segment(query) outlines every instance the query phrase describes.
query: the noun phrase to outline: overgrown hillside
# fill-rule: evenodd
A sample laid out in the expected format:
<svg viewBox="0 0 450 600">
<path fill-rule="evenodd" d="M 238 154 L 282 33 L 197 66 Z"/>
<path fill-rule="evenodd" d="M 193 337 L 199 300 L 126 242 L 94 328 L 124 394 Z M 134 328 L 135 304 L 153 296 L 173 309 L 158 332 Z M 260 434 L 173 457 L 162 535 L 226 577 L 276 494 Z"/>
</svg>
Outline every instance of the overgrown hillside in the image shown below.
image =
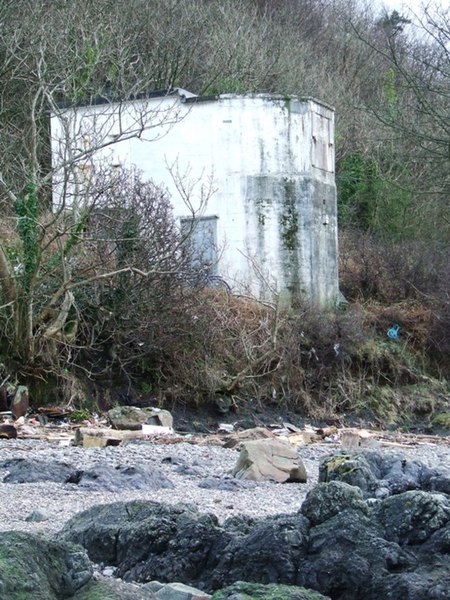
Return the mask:
<svg viewBox="0 0 450 600">
<path fill-rule="evenodd" d="M 432 6 L 418 16 L 374 12 L 362 2 L 311 0 L 151 0 L 46 1 L 5 0 L 0 7 L 0 381 L 29 383 L 33 402 L 70 403 L 77 406 L 129 401 L 224 403 L 233 407 L 253 403 L 285 406 L 315 417 L 357 412 L 384 423 L 415 414 L 426 420 L 447 409 L 450 362 L 450 216 L 450 13 Z M 146 91 L 180 86 L 199 94 L 266 92 L 317 97 L 336 107 L 336 144 L 342 292 L 347 301 L 320 314 L 299 297 L 288 307 L 281 298 L 268 305 L 205 288 L 200 281 L 185 283 L 188 257 L 170 212 L 170 199 L 165 192 L 125 171 L 119 176 L 105 169 L 90 180 L 90 203 L 50 212 L 51 187 L 79 178 L 90 155 L 86 147 L 68 157 L 61 174 L 52 169 L 49 141 L 49 112 L 61 102 L 75 103 L 96 97 L 127 98 Z M 125 219 L 120 207 L 124 196 L 134 199 Z"/>
</svg>

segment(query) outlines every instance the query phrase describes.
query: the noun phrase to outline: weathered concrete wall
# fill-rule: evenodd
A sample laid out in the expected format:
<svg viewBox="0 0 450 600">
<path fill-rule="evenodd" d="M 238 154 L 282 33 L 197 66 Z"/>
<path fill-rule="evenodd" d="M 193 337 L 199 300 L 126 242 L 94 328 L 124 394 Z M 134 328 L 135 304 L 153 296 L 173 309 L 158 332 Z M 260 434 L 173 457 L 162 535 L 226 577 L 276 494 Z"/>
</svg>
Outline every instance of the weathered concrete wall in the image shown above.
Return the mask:
<svg viewBox="0 0 450 600">
<path fill-rule="evenodd" d="M 286 288 L 321 304 L 334 301 L 338 295 L 336 200 L 334 174 L 334 123 L 332 110 L 310 99 L 302 100 L 260 95 L 254 96 L 221 95 L 218 100 L 180 102 L 177 97 L 136 101 L 131 105 L 108 105 L 78 108 L 77 119 L 70 117 L 70 136 L 80 144 L 96 146 L 104 135 L 111 139 L 111 145 L 94 154 L 93 160 L 113 165 L 135 166 L 155 182 L 169 188 L 176 218 L 189 217 L 190 209 L 182 199 L 174 179 L 180 177 L 188 189 L 192 183 L 190 202 L 200 216 L 216 216 L 218 254 L 219 258 L 217 270 L 235 289 L 262 297 Z M 60 120 L 54 118 L 52 125 L 54 144 L 54 158 L 67 151 L 64 139 L 58 147 L 56 140 L 64 137 Z M 200 200 L 211 181 L 214 192 L 203 207 Z M 146 123 L 140 139 L 132 136 L 132 131 L 140 123 Z M 120 137 L 127 129 L 130 133 L 127 139 L 114 143 L 114 136 Z"/>
</svg>

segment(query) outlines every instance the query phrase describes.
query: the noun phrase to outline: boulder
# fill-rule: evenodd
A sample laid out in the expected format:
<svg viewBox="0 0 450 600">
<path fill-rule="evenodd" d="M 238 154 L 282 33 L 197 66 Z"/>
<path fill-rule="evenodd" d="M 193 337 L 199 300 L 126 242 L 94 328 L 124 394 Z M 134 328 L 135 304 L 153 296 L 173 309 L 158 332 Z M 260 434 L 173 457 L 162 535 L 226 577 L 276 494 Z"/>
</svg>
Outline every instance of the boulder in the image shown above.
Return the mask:
<svg viewBox="0 0 450 600">
<path fill-rule="evenodd" d="M 188 586 L 182 583 L 176 583 L 162 584 L 156 581 L 154 581 L 143 585 L 143 589 L 150 589 L 155 595 L 158 600 L 208 600 L 212 597 L 205 592 L 191 586 Z"/>
<path fill-rule="evenodd" d="M 352 453 L 339 453 L 324 460 L 319 467 L 319 482 L 341 481 L 360 488 L 366 498 L 373 497 L 383 498 L 393 494 L 398 494 L 409 490 L 430 488 L 430 479 L 437 473 L 418 461 L 407 459 L 401 455 L 391 454 L 387 455 L 374 450 L 368 450 Z"/>
<path fill-rule="evenodd" d="M 154 408 L 145 408 L 143 409 L 147 416 L 146 424 L 158 426 L 168 428 L 173 428 L 173 418 L 172 414 L 168 411 L 164 409 Z"/>
<path fill-rule="evenodd" d="M 76 515 L 67 523 L 60 534 L 63 539 L 81 544 L 87 551 L 92 561 L 117 567 L 117 575 L 127 581 L 146 582 L 158 579 L 166 583 L 176 581 L 196 586 L 204 579 L 208 578 L 210 555 L 212 548 L 223 534 L 214 515 L 201 515 L 194 506 L 169 506 L 149 501 L 133 501 L 97 506 Z"/>
<path fill-rule="evenodd" d="M 68 483 L 76 483 L 80 488 L 92 491 L 116 491 L 144 489 L 151 491 L 155 491 L 161 489 L 169 489 L 174 487 L 173 483 L 160 471 L 156 468 L 152 467 L 138 467 L 130 465 L 113 467 L 108 465 L 99 465 L 90 469 L 82 471 L 78 471 L 67 480 Z"/>
<path fill-rule="evenodd" d="M 314 526 L 324 522 L 346 509 L 351 509 L 359 511 L 364 515 L 368 515 L 369 509 L 366 502 L 364 502 L 363 495 L 360 489 L 345 483 L 337 481 L 327 483 L 320 483 L 307 494 L 306 498 L 301 507 L 301 512 L 310 522 Z"/>
<path fill-rule="evenodd" d="M 377 600 L 391 597 L 383 595 L 383 582 L 390 573 L 400 573 L 407 570 L 413 570 L 416 563 L 415 557 L 395 543 L 387 541 L 383 538 L 383 528 L 373 519 L 357 509 L 341 508 L 340 512 L 329 519 L 311 528 L 309 532 L 308 552 L 299 569 L 295 583 L 316 590 L 335 599 L 356 600 L 367 600 L 369 586 L 377 590 Z"/>
<path fill-rule="evenodd" d="M 50 541 L 40 537 L 20 532 L 9 531 L 0 533 L 0 598 L 10 600 L 22 600 L 28 598 L 35 600 L 56 600 L 70 598 L 92 578 L 92 567 L 84 550 L 71 544 L 56 541 Z"/>
<path fill-rule="evenodd" d="M 13 483 L 17 484 L 26 483 L 35 483 L 45 481 L 49 481 L 59 483 L 66 483 L 77 469 L 69 463 L 53 461 L 46 461 L 28 458 L 14 458 L 0 463 L 1 468 L 7 469 L 7 473 L 3 479 L 3 483 Z"/>
<path fill-rule="evenodd" d="M 132 406 L 119 406 L 108 411 L 107 415 L 113 427 L 120 430 L 141 430 L 143 424 L 147 424 L 171 428 L 173 427 L 173 419 L 170 411 L 152 407 L 144 408 L 140 408 Z"/>
<path fill-rule="evenodd" d="M 173 488 L 172 482 L 160 471 L 154 467 L 138 467 L 131 465 L 118 466 L 114 467 L 100 464 L 90 469 L 82 470 L 68 463 L 53 461 L 42 461 L 31 459 L 16 458 L 0 463 L 0 467 L 8 470 L 3 480 L 4 483 L 33 483 L 45 481 L 74 484 L 83 489 L 94 491 L 116 491 L 142 489 L 154 491 L 165 488 Z"/>
<path fill-rule="evenodd" d="M 439 472 L 436 470 L 430 470 L 429 474 L 423 478 L 423 482 L 422 489 L 429 491 L 442 493 L 450 496 L 450 472 L 447 465 L 447 470 Z"/>
<path fill-rule="evenodd" d="M 237 479 L 246 479 L 256 481 L 275 481 L 280 483 L 287 482 L 306 482 L 307 478 L 305 467 L 299 458 L 295 449 L 292 448 L 287 441 L 276 439 L 264 439 L 260 440 L 250 441 L 243 444 L 237 463 L 232 472 Z"/>
<path fill-rule="evenodd" d="M 450 523 L 450 500 L 447 496 L 439 494 L 433 494 L 421 491 L 410 491 L 401 494 L 386 498 L 376 505 L 373 512 L 374 516 L 384 529 L 384 538 L 402 545 L 410 545 L 423 543 L 435 532 Z"/>
<path fill-rule="evenodd" d="M 302 587 L 270 584 L 266 585 L 244 582 L 237 582 L 217 592 L 213 596 L 213 600 L 329 600 L 329 598 L 315 591 L 306 589 Z"/>
<path fill-rule="evenodd" d="M 51 516 L 49 512 L 43 511 L 45 512 L 39 511 L 32 511 L 30 514 L 25 517 L 25 521 L 31 523 L 38 523 L 43 522 L 49 520 Z"/>
<path fill-rule="evenodd" d="M 205 489 L 214 489 L 222 491 L 231 491 L 231 492 L 242 489 L 248 489 L 254 487 L 256 483 L 249 481 L 243 481 L 228 477 L 207 477 L 202 479 L 203 480 L 198 483 L 198 487 Z"/>
<path fill-rule="evenodd" d="M 92 581 L 81 589 L 71 600 L 156 600 L 155 596 L 151 590 L 146 590 L 143 586 L 131 583 L 126 583 L 112 578 L 99 581 Z"/>
<path fill-rule="evenodd" d="M 276 583 L 295 584 L 298 572 L 307 554 L 309 529 L 309 524 L 306 518 L 299 514 L 287 515 L 283 514 L 255 520 L 239 518 L 230 519 L 223 526 L 228 538 L 223 547 L 218 546 L 213 550 L 216 564 L 211 579 L 211 588 L 217 589 L 234 582 L 244 580 L 263 584 Z"/>
</svg>

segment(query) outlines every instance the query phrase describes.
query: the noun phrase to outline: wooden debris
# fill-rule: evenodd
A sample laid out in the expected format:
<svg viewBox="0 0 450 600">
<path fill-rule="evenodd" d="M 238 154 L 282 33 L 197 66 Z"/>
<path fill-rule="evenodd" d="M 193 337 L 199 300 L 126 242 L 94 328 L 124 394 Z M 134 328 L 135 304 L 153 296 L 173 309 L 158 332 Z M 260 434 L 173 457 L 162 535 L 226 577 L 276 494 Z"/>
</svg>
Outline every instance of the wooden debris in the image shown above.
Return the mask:
<svg viewBox="0 0 450 600">
<path fill-rule="evenodd" d="M 55 418 L 56 419 L 62 419 L 67 417 L 71 415 L 73 411 L 70 409 L 58 407 L 41 407 L 37 409 L 39 413 L 51 419 Z"/>
</svg>

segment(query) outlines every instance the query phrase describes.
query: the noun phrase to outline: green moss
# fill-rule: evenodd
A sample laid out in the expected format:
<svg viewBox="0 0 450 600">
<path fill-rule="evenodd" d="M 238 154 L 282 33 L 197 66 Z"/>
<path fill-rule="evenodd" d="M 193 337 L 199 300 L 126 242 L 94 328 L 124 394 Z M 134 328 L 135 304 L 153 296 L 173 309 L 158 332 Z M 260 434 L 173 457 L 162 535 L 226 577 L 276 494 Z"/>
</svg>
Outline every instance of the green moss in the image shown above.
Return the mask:
<svg viewBox="0 0 450 600">
<path fill-rule="evenodd" d="M 90 578 L 88 557 L 74 546 L 46 540 L 34 535 L 11 531 L 1 533 L 0 539 L 0 597 L 10 600 L 50 600 L 67 597 L 72 593 L 72 586 L 67 573 L 68 564 L 72 564 L 75 570 L 79 569 L 78 573 L 85 573 L 86 579 Z"/>
<path fill-rule="evenodd" d="M 435 415 L 432 420 L 432 424 L 433 426 L 450 430 L 450 412 L 445 412 Z"/>
<path fill-rule="evenodd" d="M 291 252 L 297 248 L 297 238 L 299 226 L 295 194 L 295 182 L 285 178 L 283 186 L 284 190 L 283 206 L 280 217 L 281 235 L 285 249 Z"/>
<path fill-rule="evenodd" d="M 291 102 L 292 98 L 290 96 L 286 95 L 283 97 L 285 109 L 290 113 L 291 111 Z"/>
<path fill-rule="evenodd" d="M 148 590 L 137 588 L 133 585 L 116 580 L 111 579 L 102 581 L 92 581 L 76 593 L 73 600 L 138 600 L 148 600 L 156 597 Z"/>
<path fill-rule="evenodd" d="M 88 411 L 84 410 L 76 410 L 69 415 L 68 419 L 72 422 L 77 423 L 82 421 L 89 420 L 91 415 Z"/>
<path fill-rule="evenodd" d="M 328 461 L 326 463 L 327 470 L 330 472 L 334 472 L 338 471 L 342 472 L 343 468 L 346 464 L 350 457 L 349 455 L 341 455 L 343 456 L 338 456 L 334 457 Z"/>
<path fill-rule="evenodd" d="M 238 582 L 213 594 L 212 600 L 225 600 L 232 597 L 241 600 L 325 600 L 325 596 L 315 591 L 301 587 L 295 586 L 272 584 L 266 585 L 243 582 Z"/>
</svg>

